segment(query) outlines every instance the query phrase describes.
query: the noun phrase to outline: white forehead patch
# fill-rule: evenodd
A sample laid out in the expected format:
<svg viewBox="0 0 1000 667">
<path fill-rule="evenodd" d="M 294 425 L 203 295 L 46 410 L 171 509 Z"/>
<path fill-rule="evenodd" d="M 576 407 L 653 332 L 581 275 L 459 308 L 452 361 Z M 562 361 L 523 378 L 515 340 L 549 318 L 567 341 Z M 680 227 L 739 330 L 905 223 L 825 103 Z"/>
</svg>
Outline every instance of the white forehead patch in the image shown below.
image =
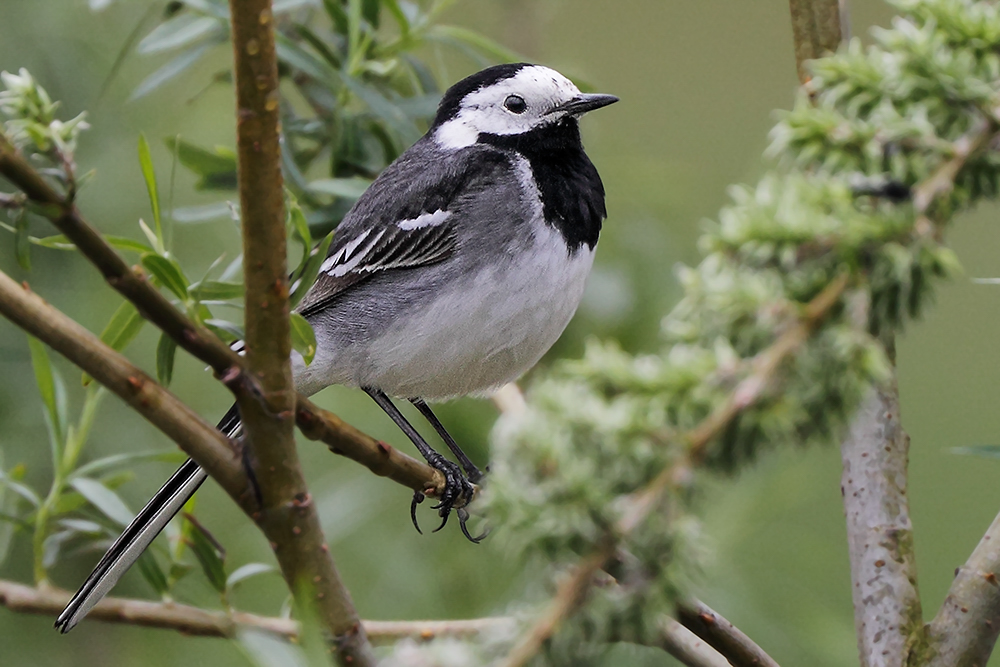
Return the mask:
<svg viewBox="0 0 1000 667">
<path fill-rule="evenodd" d="M 507 135 L 523 133 L 541 125 L 558 120 L 559 116 L 546 114 L 554 108 L 571 100 L 581 92 L 569 79 L 551 69 L 543 66 L 528 66 L 517 72 L 514 76 L 474 91 L 463 98 L 459 111 L 455 117 L 444 123 L 434 133 L 435 142 L 442 148 L 453 150 L 469 146 L 475 143 L 480 133 Z M 523 114 L 513 114 L 502 105 L 509 95 L 519 95 L 528 105 Z"/>
</svg>

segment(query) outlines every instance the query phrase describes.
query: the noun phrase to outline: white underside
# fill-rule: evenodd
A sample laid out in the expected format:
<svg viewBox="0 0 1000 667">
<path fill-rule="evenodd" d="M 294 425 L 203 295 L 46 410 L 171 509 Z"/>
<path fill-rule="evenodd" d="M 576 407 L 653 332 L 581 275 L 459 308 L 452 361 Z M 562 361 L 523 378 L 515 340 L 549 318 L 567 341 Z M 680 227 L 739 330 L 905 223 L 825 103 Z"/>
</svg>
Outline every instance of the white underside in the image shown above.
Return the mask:
<svg viewBox="0 0 1000 667">
<path fill-rule="evenodd" d="M 532 367 L 560 336 L 579 305 L 593 260 L 594 250 L 582 246 L 571 256 L 561 235 L 549 225 L 537 221 L 534 246 L 505 267 L 472 277 L 418 311 L 400 320 L 384 334 L 369 343 L 342 350 L 333 349 L 319 331 L 317 356 L 307 369 L 296 355 L 294 369 L 298 390 L 311 394 L 331 384 L 376 387 L 393 396 L 443 399 L 462 395 L 487 393 L 515 379 Z"/>
</svg>

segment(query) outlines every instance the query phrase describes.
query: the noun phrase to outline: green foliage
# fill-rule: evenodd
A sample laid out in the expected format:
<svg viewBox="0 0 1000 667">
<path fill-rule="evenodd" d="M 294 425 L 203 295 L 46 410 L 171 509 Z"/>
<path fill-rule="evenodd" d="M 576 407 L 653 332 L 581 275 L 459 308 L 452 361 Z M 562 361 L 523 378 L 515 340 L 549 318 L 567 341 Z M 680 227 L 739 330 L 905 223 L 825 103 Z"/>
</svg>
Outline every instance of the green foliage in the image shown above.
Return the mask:
<svg viewBox="0 0 1000 667">
<path fill-rule="evenodd" d="M 658 354 L 633 357 L 611 344 L 590 343 L 581 361 L 565 362 L 532 386 L 525 413 L 504 415 L 497 426 L 487 502 L 496 533 L 515 553 L 559 567 L 615 538 L 619 548 L 612 570 L 618 585 L 601 589 L 550 647 L 548 662 L 583 661 L 609 639 L 649 640 L 657 614 L 669 614 L 697 572 L 696 494 L 703 474 L 684 473 L 692 464 L 716 471 L 736 471 L 767 449 L 827 442 L 838 437 L 866 387 L 887 377 L 890 366 L 878 337 L 890 336 L 928 305 L 936 279 L 955 274 L 959 263 L 940 238 L 952 216 L 999 191 L 1000 155 L 986 148 L 997 135 L 996 91 L 1000 89 L 1000 16 L 994 4 L 959 0 L 903 0 L 895 3 L 904 14 L 865 51 L 857 39 L 835 56 L 812 63 L 813 81 L 774 129 L 769 153 L 781 167 L 752 187 L 733 188 L 732 202 L 702 236 L 703 262 L 679 272 L 686 296 L 663 321 L 665 346 Z M 802 316 L 809 302 L 840 276 L 848 277 L 847 292 L 782 363 L 775 379 L 759 375 L 758 363 Z M 758 380 L 765 383 L 762 398 L 744 405 L 692 461 L 686 434 Z M 679 475 L 644 522 L 625 536 L 618 533 L 622 518 L 635 508 L 636 494 L 666 468 Z"/>
<path fill-rule="evenodd" d="M 282 104 L 283 164 L 286 183 L 308 210 L 308 222 L 323 234 L 335 226 L 375 176 L 420 136 L 435 112 L 441 88 L 430 68 L 414 54 L 428 46 L 439 45 L 454 49 L 485 65 L 497 60 L 518 60 L 517 55 L 474 31 L 438 23 L 440 14 L 451 2 L 443 0 L 424 2 L 401 0 L 340 1 L 291 0 L 274 4 L 280 77 L 288 94 Z M 177 54 L 146 78 L 133 93 L 133 98 L 144 96 L 186 71 L 227 40 L 230 31 L 228 5 L 220 0 L 186 0 L 164 15 L 163 20 L 139 42 L 135 51 L 143 55 Z M 180 162 L 199 176 L 198 189 L 236 190 L 236 156 L 226 148 L 206 149 L 171 138 L 167 144 L 177 149 Z M 225 205 L 193 212 L 182 208 L 179 218 L 195 213 L 226 215 Z M 215 74 L 213 82 L 231 82 L 229 70 Z"/>
</svg>

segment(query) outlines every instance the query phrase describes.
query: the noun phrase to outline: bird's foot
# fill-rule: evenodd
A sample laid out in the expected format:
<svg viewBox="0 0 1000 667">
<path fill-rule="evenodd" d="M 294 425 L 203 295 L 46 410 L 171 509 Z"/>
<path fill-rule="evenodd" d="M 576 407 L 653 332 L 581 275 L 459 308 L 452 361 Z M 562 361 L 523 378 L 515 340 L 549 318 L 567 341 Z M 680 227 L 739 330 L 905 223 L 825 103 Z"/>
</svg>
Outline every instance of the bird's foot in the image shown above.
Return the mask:
<svg viewBox="0 0 1000 667">
<path fill-rule="evenodd" d="M 466 527 L 466 523 L 469 517 L 468 512 L 464 509 L 472 499 L 475 493 L 475 488 L 470 480 L 464 476 L 460 467 L 439 454 L 435 453 L 427 459 L 429 465 L 442 473 L 445 480 L 444 488 L 440 496 L 439 502 L 431 508 L 437 510 L 442 523 L 432 532 L 442 530 L 447 523 L 452 511 L 456 509 L 463 534 L 472 542 L 477 543 L 485 537 L 485 533 L 477 538 L 473 538 Z M 418 532 L 422 533 L 419 527 L 416 516 L 416 506 L 423 502 L 425 496 L 420 491 L 415 491 L 411 505 L 411 519 Z"/>
</svg>

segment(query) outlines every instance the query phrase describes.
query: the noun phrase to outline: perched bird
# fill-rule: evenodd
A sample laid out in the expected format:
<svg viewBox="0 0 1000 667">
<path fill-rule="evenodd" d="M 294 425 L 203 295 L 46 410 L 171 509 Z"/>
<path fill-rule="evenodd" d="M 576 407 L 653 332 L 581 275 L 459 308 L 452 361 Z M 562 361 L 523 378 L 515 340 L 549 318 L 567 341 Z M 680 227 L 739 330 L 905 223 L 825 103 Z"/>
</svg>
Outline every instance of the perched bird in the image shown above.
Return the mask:
<svg viewBox="0 0 1000 667">
<path fill-rule="evenodd" d="M 472 498 L 472 485 L 482 477 L 424 401 L 490 393 L 531 368 L 561 335 L 580 303 L 606 211 L 603 184 L 581 143 L 578 120 L 583 113 L 617 102 L 613 95 L 584 94 L 569 80 L 550 68 L 522 63 L 493 66 L 458 82 L 445 92 L 430 130 L 376 179 L 341 222 L 317 280 L 297 308 L 315 330 L 318 352 L 307 367 L 297 355 L 292 361 L 296 388 L 307 396 L 335 383 L 364 389 L 413 442 L 430 465 L 443 472 L 447 484 L 437 507 L 443 526 L 459 498 Z M 207 473 L 189 459 L 147 504 L 109 550 L 55 622 L 62 633 L 71 630 L 112 587 L 203 482 Z M 433 450 L 394 405 L 389 396 L 410 400 L 449 446 L 461 467 Z M 240 420 L 234 405 L 218 428 L 234 438 L 240 434 Z M 465 508 L 456 508 L 464 534 L 470 539 Z M 417 492 L 410 510 L 415 522 L 415 507 L 424 497 Z"/>
</svg>

